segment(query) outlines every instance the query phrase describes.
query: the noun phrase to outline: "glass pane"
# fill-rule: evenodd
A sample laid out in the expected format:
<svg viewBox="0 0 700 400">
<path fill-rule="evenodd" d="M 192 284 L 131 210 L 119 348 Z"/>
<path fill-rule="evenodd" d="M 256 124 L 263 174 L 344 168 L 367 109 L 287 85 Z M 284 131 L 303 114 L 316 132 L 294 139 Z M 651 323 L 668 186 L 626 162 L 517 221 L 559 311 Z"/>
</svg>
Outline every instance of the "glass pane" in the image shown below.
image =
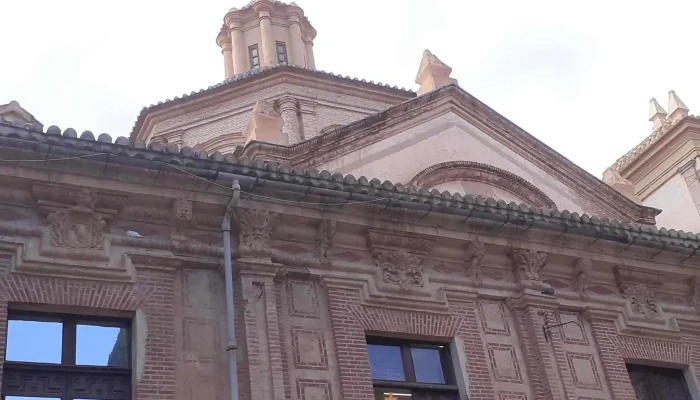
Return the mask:
<svg viewBox="0 0 700 400">
<path fill-rule="evenodd" d="M 62 345 L 62 334 L 63 328 L 62 323 L 58 322 L 28 321 L 18 320 L 8 320 L 7 349 L 6 360 L 11 361 L 37 362 L 48 363 L 61 363 Z"/>
<path fill-rule="evenodd" d="M 410 390 L 393 388 L 389 388 L 375 387 L 374 390 L 375 400 L 411 400 L 415 398 L 412 395 Z"/>
<path fill-rule="evenodd" d="M 445 384 L 445 382 L 439 350 L 432 348 L 411 348 L 412 357 L 416 379 L 417 382 L 424 383 L 430 383 Z"/>
<path fill-rule="evenodd" d="M 369 359 L 372 379 L 398 381 L 405 381 L 405 371 L 404 371 L 400 347 L 396 346 L 382 345 L 374 345 L 370 344 L 368 347 Z"/>
<path fill-rule="evenodd" d="M 76 364 L 81 365 L 108 366 L 119 367 L 129 367 L 128 356 L 129 347 L 127 342 L 128 337 L 126 328 L 86 325 L 77 325 Z"/>
</svg>

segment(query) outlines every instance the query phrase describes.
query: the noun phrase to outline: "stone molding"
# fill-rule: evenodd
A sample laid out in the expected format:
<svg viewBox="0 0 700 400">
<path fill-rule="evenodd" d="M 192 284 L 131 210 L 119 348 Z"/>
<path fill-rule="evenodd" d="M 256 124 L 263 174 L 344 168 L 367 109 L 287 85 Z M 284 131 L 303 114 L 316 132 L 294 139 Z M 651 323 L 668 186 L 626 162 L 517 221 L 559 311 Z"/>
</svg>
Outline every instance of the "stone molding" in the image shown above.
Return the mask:
<svg viewBox="0 0 700 400">
<path fill-rule="evenodd" d="M 556 208 L 556 204 L 542 191 L 524 179 L 512 173 L 493 166 L 476 162 L 464 161 L 450 161 L 433 165 L 419 172 L 408 184 L 429 189 L 446 182 L 463 181 L 470 181 L 479 182 L 502 189 L 518 197 L 531 205 L 543 208 Z"/>
</svg>

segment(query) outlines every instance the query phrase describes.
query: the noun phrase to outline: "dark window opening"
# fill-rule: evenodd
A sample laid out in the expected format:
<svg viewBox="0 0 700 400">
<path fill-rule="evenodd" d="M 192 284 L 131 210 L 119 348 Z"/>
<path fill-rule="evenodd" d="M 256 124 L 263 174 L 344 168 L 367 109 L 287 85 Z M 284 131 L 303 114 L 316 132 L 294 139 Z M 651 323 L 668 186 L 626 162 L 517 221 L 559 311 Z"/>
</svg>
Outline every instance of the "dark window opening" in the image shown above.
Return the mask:
<svg viewBox="0 0 700 400">
<path fill-rule="evenodd" d="M 288 62 L 286 48 L 286 44 L 283 42 L 276 42 L 276 46 L 277 52 L 278 62 L 281 64 L 287 64 Z"/>
<path fill-rule="evenodd" d="M 457 400 L 459 396 L 452 367 L 452 362 L 448 344 L 392 339 L 387 338 L 367 337 L 368 354 L 375 396 L 375 400 Z"/>
<path fill-rule="evenodd" d="M 627 368 L 637 399 L 644 400 L 691 400 L 687 385 L 682 370 L 627 364 Z"/>
<path fill-rule="evenodd" d="M 259 57 L 258 47 L 257 44 L 249 47 L 249 55 L 251 64 L 251 68 L 256 68 L 260 66 Z"/>
<path fill-rule="evenodd" d="M 18 400 L 27 398 L 67 400 L 130 400 L 132 395 L 131 376 L 131 331 L 130 320 L 62 314 L 50 314 L 26 312 L 16 313 L 11 311 L 8 317 L 6 351 L 0 400 Z"/>
</svg>

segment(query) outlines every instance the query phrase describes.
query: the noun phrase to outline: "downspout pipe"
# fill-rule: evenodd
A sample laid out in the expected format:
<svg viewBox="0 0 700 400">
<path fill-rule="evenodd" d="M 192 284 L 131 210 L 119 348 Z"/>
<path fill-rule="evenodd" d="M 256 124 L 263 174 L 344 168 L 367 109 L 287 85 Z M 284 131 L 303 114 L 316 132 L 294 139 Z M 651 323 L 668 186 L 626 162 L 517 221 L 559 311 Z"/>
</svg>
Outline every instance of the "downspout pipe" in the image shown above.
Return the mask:
<svg viewBox="0 0 700 400">
<path fill-rule="evenodd" d="M 234 300 L 233 277 L 232 255 L 231 242 L 231 221 L 233 212 L 237 206 L 240 198 L 240 186 L 238 180 L 234 180 L 232 186 L 233 194 L 227 205 L 222 225 L 224 256 L 225 291 L 226 301 L 227 339 L 227 349 L 229 369 L 230 390 L 231 400 L 238 400 L 239 396 L 237 368 L 237 346 L 235 330 L 235 319 Z"/>
</svg>

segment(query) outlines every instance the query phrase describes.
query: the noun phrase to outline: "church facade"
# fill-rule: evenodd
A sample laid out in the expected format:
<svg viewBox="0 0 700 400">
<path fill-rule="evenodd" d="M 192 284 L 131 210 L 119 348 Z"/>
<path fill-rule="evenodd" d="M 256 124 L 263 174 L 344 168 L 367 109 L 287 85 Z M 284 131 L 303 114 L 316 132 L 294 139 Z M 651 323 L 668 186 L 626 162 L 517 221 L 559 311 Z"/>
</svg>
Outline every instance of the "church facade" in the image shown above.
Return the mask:
<svg viewBox="0 0 700 400">
<path fill-rule="evenodd" d="M 700 234 L 700 194 L 697 163 L 699 122 L 675 93 L 670 91 L 668 113 L 652 99 L 652 134 L 597 179 L 459 87 L 448 66 L 426 49 L 417 69 L 417 92 L 320 71 L 313 53 L 314 29 L 299 5 L 257 0 L 227 13 L 216 40 L 225 63 L 222 83 L 142 109 L 128 138 L 44 126 L 16 101 L 0 107 L 0 397 L 4 400 L 35 398 L 68 399 L 414 400 L 569 400 L 700 399 Z M 89 340 L 110 337 L 104 357 L 85 355 Z"/>
</svg>

